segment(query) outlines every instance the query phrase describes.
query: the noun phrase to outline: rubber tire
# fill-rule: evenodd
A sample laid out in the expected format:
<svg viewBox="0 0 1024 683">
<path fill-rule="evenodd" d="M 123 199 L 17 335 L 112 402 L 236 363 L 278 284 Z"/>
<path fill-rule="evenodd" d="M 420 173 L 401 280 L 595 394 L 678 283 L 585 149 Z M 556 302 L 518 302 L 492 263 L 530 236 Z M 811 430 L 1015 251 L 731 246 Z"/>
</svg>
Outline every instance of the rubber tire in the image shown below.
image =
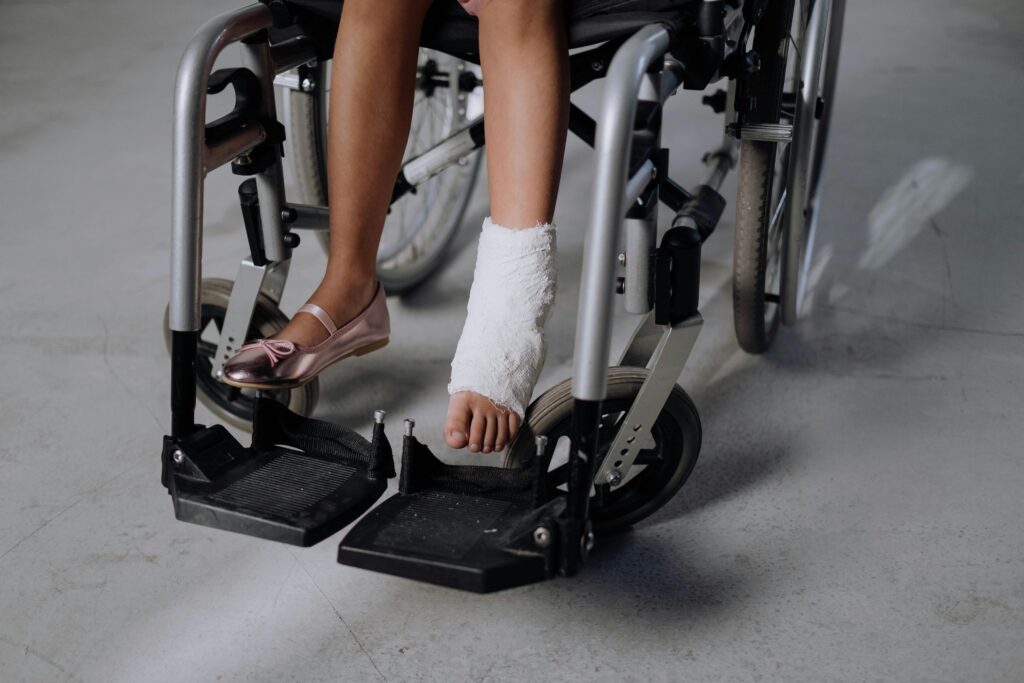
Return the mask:
<svg viewBox="0 0 1024 683">
<path fill-rule="evenodd" d="M 268 296 L 260 294 L 253 315 L 248 338 L 268 337 L 276 333 L 289 321 L 286 317 Z M 221 400 L 205 391 L 203 382 L 197 380 L 197 399 L 221 420 L 237 428 L 247 431 L 252 429 L 252 416 L 244 417 L 226 407 Z M 201 281 L 201 306 L 205 309 L 212 307 L 226 312 L 233 285 L 232 281 L 220 278 L 212 278 Z M 319 391 L 318 378 L 304 385 L 288 391 L 288 400 L 285 404 L 291 411 L 304 416 L 311 415 L 318 401 Z M 171 351 L 171 335 L 168 307 L 165 311 L 164 322 L 164 332 L 168 355 Z M 268 396 L 279 395 L 285 392 L 264 392 Z"/>
<path fill-rule="evenodd" d="M 734 239 L 733 295 L 734 328 L 740 347 L 749 353 L 760 354 L 767 350 L 774 341 L 779 326 L 780 310 L 779 304 L 767 302 L 765 296 L 767 265 L 768 227 L 774 207 L 772 193 L 775 176 L 775 161 L 779 143 L 752 141 L 741 141 L 738 180 L 736 225 Z M 762 57 L 761 69 L 744 84 L 759 106 L 749 115 L 756 123 L 775 123 L 779 121 L 788 59 L 794 54 L 787 43 L 782 43 L 780 32 L 788 33 L 793 21 L 794 1 L 771 3 L 759 25 L 754 30 L 754 48 Z M 779 44 L 786 44 L 785 55 L 779 55 Z"/>
<path fill-rule="evenodd" d="M 769 349 L 776 336 L 781 318 L 779 305 L 765 301 L 767 267 L 768 223 L 770 217 L 776 143 L 742 141 L 740 149 L 735 233 L 734 237 L 733 304 L 735 334 L 741 349 L 752 354 L 760 354 Z M 772 306 L 774 313 L 768 316 L 768 306 Z"/>
<path fill-rule="evenodd" d="M 673 441 L 665 446 L 666 452 L 679 454 L 677 464 L 653 495 L 635 504 L 617 508 L 610 511 L 592 507 L 592 521 L 596 532 L 606 534 L 622 531 L 644 519 L 665 505 L 685 483 L 691 474 L 701 447 L 701 428 L 699 416 L 693 403 L 683 389 L 675 385 L 652 430 L 656 434 L 673 434 L 667 427 L 674 426 L 680 436 L 680 444 Z M 567 379 L 547 391 L 535 400 L 527 410 L 526 419 L 506 453 L 502 464 L 506 467 L 518 468 L 528 464 L 535 454 L 534 436 L 568 433 L 573 411 L 572 381 Z M 613 367 L 608 369 L 607 394 L 603 403 L 622 402 L 616 411 L 629 408 L 648 374 L 647 369 L 630 367 Z M 643 476 L 643 471 L 617 490 L 616 495 L 627 489 Z"/>
</svg>

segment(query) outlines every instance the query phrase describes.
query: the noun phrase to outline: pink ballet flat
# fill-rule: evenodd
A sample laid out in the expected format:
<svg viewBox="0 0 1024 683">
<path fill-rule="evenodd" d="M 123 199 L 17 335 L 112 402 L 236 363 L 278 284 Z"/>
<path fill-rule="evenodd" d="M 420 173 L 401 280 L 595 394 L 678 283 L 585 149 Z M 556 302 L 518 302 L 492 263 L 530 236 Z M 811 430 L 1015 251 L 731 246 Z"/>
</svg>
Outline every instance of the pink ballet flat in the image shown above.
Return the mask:
<svg viewBox="0 0 1024 683">
<path fill-rule="evenodd" d="M 328 366 L 350 356 L 360 356 L 386 346 L 389 340 L 390 325 L 383 287 L 378 283 L 376 294 L 369 305 L 358 315 L 339 329 L 328 313 L 318 306 L 309 302 L 298 310 L 314 315 L 324 326 L 330 335 L 324 341 L 312 346 L 304 346 L 285 339 L 260 339 L 242 346 L 236 354 L 224 364 L 223 380 L 226 384 L 242 388 L 265 390 L 291 389 L 309 382 Z"/>
</svg>

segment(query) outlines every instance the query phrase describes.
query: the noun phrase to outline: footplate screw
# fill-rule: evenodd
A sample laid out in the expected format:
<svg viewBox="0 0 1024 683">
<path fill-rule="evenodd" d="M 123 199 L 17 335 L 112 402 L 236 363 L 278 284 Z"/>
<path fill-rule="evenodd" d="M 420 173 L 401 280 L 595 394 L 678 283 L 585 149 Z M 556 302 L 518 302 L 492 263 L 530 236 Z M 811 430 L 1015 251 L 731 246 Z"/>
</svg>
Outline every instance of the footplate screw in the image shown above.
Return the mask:
<svg viewBox="0 0 1024 683">
<path fill-rule="evenodd" d="M 607 483 L 612 486 L 616 486 L 620 484 L 622 480 L 622 473 L 617 469 L 612 469 L 606 476 Z"/>
<path fill-rule="evenodd" d="M 546 451 L 548 440 L 547 436 L 539 435 L 535 437 L 535 453 L 538 458 L 543 457 Z"/>
<path fill-rule="evenodd" d="M 549 546 L 551 542 L 551 534 L 549 530 L 543 526 L 535 529 L 533 536 L 535 542 L 537 546 L 543 548 Z"/>
<path fill-rule="evenodd" d="M 415 424 L 415 420 L 411 418 L 406 418 L 404 421 L 404 434 L 407 436 L 412 436 Z"/>
<path fill-rule="evenodd" d="M 185 456 L 182 450 L 176 449 L 172 454 L 172 459 L 175 464 L 180 464 L 185 460 Z"/>
<path fill-rule="evenodd" d="M 386 411 L 380 409 L 374 410 L 374 422 L 378 424 L 383 424 L 385 420 Z"/>
</svg>

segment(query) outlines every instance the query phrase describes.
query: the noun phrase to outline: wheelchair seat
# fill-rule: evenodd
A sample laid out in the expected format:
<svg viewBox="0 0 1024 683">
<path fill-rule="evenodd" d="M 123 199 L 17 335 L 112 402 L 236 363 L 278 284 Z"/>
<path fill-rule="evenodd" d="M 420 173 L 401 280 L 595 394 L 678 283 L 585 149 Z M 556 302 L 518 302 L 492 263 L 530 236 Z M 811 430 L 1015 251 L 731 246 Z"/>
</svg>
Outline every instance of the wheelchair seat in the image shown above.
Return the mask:
<svg viewBox="0 0 1024 683">
<path fill-rule="evenodd" d="M 662 23 L 672 30 L 677 30 L 692 20 L 694 8 L 700 4 L 700 0 L 568 0 L 567 12 L 568 40 L 570 48 L 582 47 L 629 36 L 641 27 L 654 23 Z M 474 62 L 478 62 L 478 21 L 461 7 L 457 0 L 436 0 L 427 15 L 421 38 L 421 46 L 437 50 Z M 344 0 L 285 0 L 285 4 L 292 10 L 296 21 L 316 42 L 321 58 L 328 58 L 333 48 L 333 43 Z"/>
</svg>

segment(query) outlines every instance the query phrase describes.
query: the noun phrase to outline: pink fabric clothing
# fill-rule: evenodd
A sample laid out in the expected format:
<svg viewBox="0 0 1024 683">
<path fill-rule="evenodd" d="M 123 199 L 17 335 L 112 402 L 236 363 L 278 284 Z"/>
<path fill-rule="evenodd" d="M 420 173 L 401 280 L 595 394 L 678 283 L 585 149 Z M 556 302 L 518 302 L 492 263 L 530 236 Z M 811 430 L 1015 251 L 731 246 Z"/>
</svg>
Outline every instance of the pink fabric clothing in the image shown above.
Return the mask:
<svg viewBox="0 0 1024 683">
<path fill-rule="evenodd" d="M 471 15 L 476 16 L 482 8 L 489 0 L 458 0 L 465 11 Z"/>
</svg>

